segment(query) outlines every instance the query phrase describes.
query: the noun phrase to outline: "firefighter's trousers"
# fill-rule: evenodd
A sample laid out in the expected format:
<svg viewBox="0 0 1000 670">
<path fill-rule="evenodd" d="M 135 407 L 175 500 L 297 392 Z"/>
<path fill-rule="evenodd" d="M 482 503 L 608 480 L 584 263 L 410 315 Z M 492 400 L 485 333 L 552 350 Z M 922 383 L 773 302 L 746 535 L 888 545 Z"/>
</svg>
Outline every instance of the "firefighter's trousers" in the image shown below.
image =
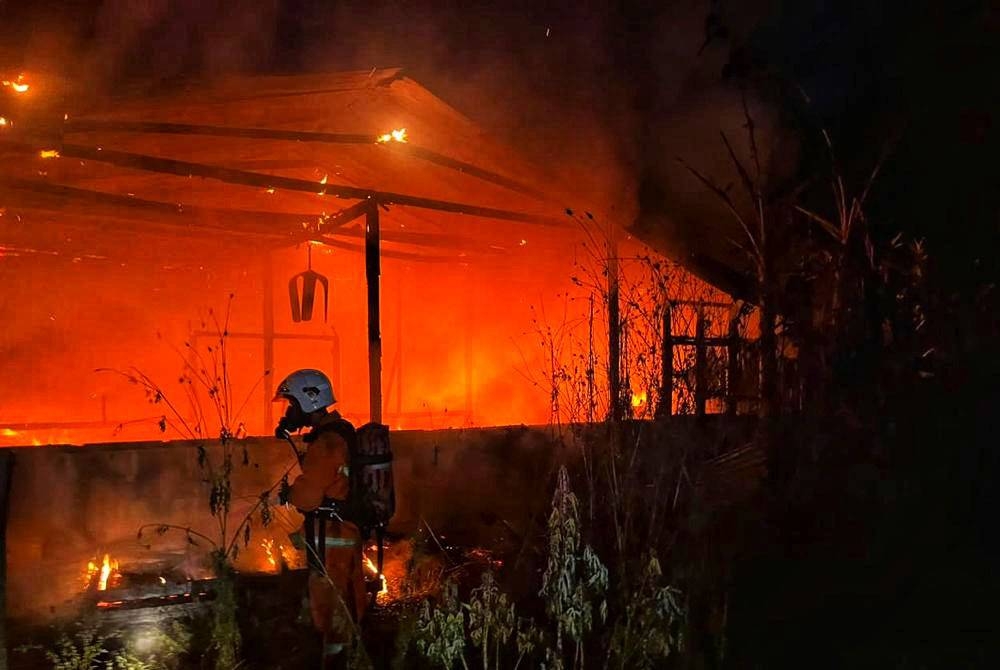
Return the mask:
<svg viewBox="0 0 1000 670">
<path fill-rule="evenodd" d="M 336 521 L 327 521 L 325 537 L 325 561 L 326 575 L 317 570 L 311 570 L 308 583 L 311 614 L 315 627 L 323 633 L 326 644 L 342 644 L 346 646 L 351 640 L 354 626 L 362 621 L 368 602 L 365 584 L 363 549 L 359 532 L 353 524 Z"/>
</svg>

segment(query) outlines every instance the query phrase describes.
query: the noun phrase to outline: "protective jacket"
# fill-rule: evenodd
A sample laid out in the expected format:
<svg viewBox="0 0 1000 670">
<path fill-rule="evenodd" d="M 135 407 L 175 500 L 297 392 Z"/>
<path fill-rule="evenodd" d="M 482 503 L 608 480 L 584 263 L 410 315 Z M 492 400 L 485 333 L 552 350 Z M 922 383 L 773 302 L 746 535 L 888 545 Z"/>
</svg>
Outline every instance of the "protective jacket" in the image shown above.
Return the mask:
<svg viewBox="0 0 1000 670">
<path fill-rule="evenodd" d="M 363 618 L 368 601 L 364 577 L 362 542 L 358 528 L 350 522 L 328 518 L 325 523 L 325 533 L 305 532 L 305 536 L 317 536 L 324 546 L 326 577 L 317 569 L 311 571 L 309 579 L 310 608 L 314 624 L 325 636 L 327 643 L 347 644 L 351 638 L 351 627 Z M 344 423 L 338 413 L 332 412 L 321 420 L 305 438 L 309 446 L 302 463 L 302 473 L 293 483 L 288 494 L 288 501 L 303 512 L 310 513 L 318 509 L 326 498 L 343 501 L 349 497 L 349 446 L 338 430 L 338 423 Z M 311 523 L 313 514 L 306 514 L 306 524 Z"/>
</svg>

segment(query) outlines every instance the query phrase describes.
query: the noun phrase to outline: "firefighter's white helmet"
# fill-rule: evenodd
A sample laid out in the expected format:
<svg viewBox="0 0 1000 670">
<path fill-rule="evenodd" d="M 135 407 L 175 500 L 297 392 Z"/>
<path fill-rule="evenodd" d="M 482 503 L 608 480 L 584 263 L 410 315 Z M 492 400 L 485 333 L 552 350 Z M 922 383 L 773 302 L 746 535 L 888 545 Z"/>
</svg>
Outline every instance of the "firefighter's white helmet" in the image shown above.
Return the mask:
<svg viewBox="0 0 1000 670">
<path fill-rule="evenodd" d="M 303 411 L 308 413 L 322 409 L 334 404 L 336 400 L 330 380 L 323 372 L 313 369 L 300 369 L 288 375 L 278 386 L 274 400 L 288 399 L 295 400 Z"/>
</svg>

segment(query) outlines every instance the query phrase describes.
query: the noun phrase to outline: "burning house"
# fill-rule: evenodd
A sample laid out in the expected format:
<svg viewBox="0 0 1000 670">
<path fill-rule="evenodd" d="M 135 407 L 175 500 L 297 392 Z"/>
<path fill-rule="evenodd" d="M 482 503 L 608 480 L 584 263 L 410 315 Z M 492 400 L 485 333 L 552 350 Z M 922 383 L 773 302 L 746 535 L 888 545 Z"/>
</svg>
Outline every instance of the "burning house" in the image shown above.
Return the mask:
<svg viewBox="0 0 1000 670">
<path fill-rule="evenodd" d="M 995 546 L 998 270 L 994 53 L 998 13 L 986 3 L 509 3 L 193 2 L 102 0 L 45 3 L 10 0 L 0 13 L 0 670 L 73 666 L 58 657 L 89 647 L 100 666 L 133 667 L 121 653 L 173 670 L 341 666 L 370 650 L 373 668 L 390 667 L 683 667 L 997 667 Z M 344 630 L 334 631 L 330 603 L 344 605 Z M 358 431 L 325 412 L 334 406 Z"/>
<path fill-rule="evenodd" d="M 240 495 L 266 490 L 290 468 L 288 448 L 269 438 L 276 420 L 271 405 L 276 375 L 305 366 L 329 371 L 341 413 L 356 424 L 379 420 L 392 428 L 400 505 L 393 529 L 401 536 L 426 526 L 472 528 L 484 510 L 509 520 L 525 513 L 515 501 L 538 497 L 537 474 L 554 458 L 543 432 L 492 427 L 599 421 L 609 412 L 640 419 L 659 413 L 737 413 L 752 405 L 752 381 L 745 345 L 748 311 L 720 290 L 616 230 L 629 214 L 612 211 L 613 197 L 594 176 L 569 184 L 561 166 L 539 167 L 483 133 L 476 125 L 396 69 L 329 75 L 233 78 L 94 98 L 59 81 L 23 74 L 4 82 L 0 135 L 0 281 L 4 283 L 0 439 L 15 462 L 7 506 L 7 609 L 14 618 L 65 616 L 83 605 L 109 611 L 166 606 L 191 609 L 210 596 L 212 574 L 204 565 L 213 519 L 205 508 L 198 452 L 222 430 L 237 440 L 244 465 L 233 481 Z M 249 541 L 236 565 L 245 572 L 273 573 L 305 563 L 288 539 L 300 518 L 280 509 L 276 523 Z M 522 495 L 498 500 L 481 492 L 500 479 Z M 607 376 L 631 380 L 599 398 L 593 383 Z M 631 335 L 607 342 L 607 323 L 628 321 Z M 616 349 L 628 370 L 605 370 L 608 348 Z M 515 474 L 502 466 L 511 448 L 526 467 Z M 400 577 L 379 576 L 384 594 Z M 191 390 L 205 379 L 203 403 Z M 51 508 L 53 489 L 67 503 Z"/>
</svg>

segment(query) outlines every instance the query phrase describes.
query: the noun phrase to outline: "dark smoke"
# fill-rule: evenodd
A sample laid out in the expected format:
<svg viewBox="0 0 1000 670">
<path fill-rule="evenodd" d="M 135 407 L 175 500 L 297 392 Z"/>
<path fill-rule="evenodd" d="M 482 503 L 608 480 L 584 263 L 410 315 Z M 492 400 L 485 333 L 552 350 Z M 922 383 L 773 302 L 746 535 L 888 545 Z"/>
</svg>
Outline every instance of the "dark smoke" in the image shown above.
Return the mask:
<svg viewBox="0 0 1000 670">
<path fill-rule="evenodd" d="M 160 85 L 182 78 L 223 76 L 230 73 L 295 73 L 402 66 L 417 81 L 530 156 L 560 171 L 569 183 L 582 184 L 571 206 L 591 209 L 626 226 L 634 219 L 636 190 L 645 181 L 663 182 L 675 150 L 691 154 L 717 144 L 718 122 L 733 106 L 732 85 L 721 78 L 731 51 L 759 19 L 769 3 L 764 1 L 721 7 L 708 0 L 677 0 L 652 8 L 605 5 L 473 2 L 450 6 L 426 2 L 326 2 L 318 0 L 253 0 L 234 7 L 223 0 L 142 1 L 106 0 L 102 2 L 9 3 L 4 9 L 4 60 L 13 67 L 54 69 L 97 90 L 117 89 L 131 82 Z M 701 122 L 694 126 L 683 117 L 696 107 Z M 681 196 L 671 206 L 686 207 Z M 687 188 L 670 186 L 675 195 Z"/>
</svg>

